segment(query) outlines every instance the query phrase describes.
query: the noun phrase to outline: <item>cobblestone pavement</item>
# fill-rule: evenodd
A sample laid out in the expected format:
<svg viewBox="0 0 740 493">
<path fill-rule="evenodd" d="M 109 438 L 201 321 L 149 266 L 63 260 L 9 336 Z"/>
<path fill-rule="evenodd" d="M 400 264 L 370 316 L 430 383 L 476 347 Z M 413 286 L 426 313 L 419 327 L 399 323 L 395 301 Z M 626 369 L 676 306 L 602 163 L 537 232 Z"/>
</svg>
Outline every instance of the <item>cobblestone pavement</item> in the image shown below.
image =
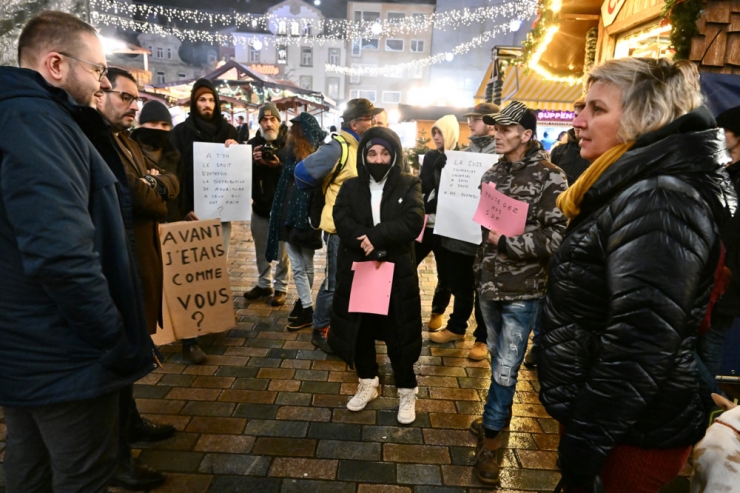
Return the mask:
<svg viewBox="0 0 740 493">
<path fill-rule="evenodd" d="M 377 345 L 381 372 L 382 395 L 361 412 L 349 412 L 344 405 L 357 388 L 357 375 L 336 357 L 323 354 L 310 343 L 311 329 L 289 332 L 284 329 L 296 295 L 292 282 L 285 307 L 272 308 L 265 299 L 249 302 L 241 295 L 255 284 L 257 276 L 252 239 L 247 224 L 233 224 L 230 270 L 238 326 L 226 333 L 201 337 L 201 345 L 209 359 L 203 366 L 185 364 L 178 343 L 162 348 L 165 365 L 140 381 L 134 391 L 141 414 L 155 422 L 173 424 L 179 432 L 171 439 L 133 451 L 143 462 L 167 473 L 167 482 L 156 493 L 308 492 L 409 493 L 449 493 L 467 491 L 490 491 L 474 477 L 475 437 L 468 430 L 469 423 L 481 414 L 489 383 L 489 361 L 475 362 L 466 358 L 474 327 L 470 327 L 465 342 L 430 345 L 425 330 L 423 351 L 416 367 L 419 385 L 416 422 L 408 427 L 396 423 L 397 396 L 384 344 Z M 536 371 L 521 369 L 498 492 L 552 492 L 559 477 L 556 466 L 558 426 L 539 403 Z M 420 268 L 423 316 L 427 321 L 436 279 L 430 258 Z M 323 279 L 324 253 L 317 251 L 315 290 Z M 685 471 L 669 491 L 688 491 Z M 5 425 L 0 421 L 0 441 L 5 440 Z M 0 493 L 4 483 L 0 471 Z"/>
</svg>

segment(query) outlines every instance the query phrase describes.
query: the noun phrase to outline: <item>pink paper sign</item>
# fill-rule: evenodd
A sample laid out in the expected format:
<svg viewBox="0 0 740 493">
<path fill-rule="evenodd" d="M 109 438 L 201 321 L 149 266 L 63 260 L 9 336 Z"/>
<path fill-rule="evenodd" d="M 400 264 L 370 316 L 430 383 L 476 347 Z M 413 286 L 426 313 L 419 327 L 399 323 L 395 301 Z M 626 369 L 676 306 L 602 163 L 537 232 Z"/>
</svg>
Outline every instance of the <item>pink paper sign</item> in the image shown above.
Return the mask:
<svg viewBox="0 0 740 493">
<path fill-rule="evenodd" d="M 428 218 L 428 216 L 429 215 L 425 214 L 424 219 L 424 223 L 421 231 L 418 237 L 417 237 L 415 241 L 421 243 L 423 240 L 424 233 Z"/>
<path fill-rule="evenodd" d="M 490 230 L 496 230 L 508 237 L 524 234 L 529 204 L 509 197 L 495 189 L 495 185 L 491 183 L 482 183 L 480 200 L 475 214 L 473 220 L 484 227 Z"/>
<path fill-rule="evenodd" d="M 349 307 L 348 311 L 354 313 L 369 313 L 383 315 L 388 315 L 394 268 L 394 264 L 390 262 L 382 262 L 378 265 L 377 261 L 367 261 L 365 262 L 353 262 L 352 268 L 354 275 L 350 294 Z"/>
</svg>

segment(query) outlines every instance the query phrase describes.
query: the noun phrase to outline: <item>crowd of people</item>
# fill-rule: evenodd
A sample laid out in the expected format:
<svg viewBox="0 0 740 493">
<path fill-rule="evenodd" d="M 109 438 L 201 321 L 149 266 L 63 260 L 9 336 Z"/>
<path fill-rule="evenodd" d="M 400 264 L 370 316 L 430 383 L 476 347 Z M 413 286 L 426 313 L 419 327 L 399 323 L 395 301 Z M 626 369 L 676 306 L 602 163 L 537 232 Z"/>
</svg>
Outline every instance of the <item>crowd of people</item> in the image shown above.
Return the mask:
<svg viewBox="0 0 740 493">
<path fill-rule="evenodd" d="M 607 61 L 588 72 L 585 97 L 575 102 L 574 126 L 549 153 L 538 139 L 535 111 L 514 100 L 504 108 L 485 102 L 462 114 L 470 129 L 470 144 L 461 151 L 497 155 L 499 161 L 482 175 L 481 183 L 528 205 L 524 232 L 512 236 L 483 226 L 479 243 L 434 234 L 442 177 L 451 151 L 460 149 L 458 115 L 444 115 L 431 127 L 435 149 L 426 154 L 418 177 L 408 171 L 400 139 L 388 126 L 384 110 L 364 98 L 348 101 L 340 130 L 325 131 L 310 113 L 299 113 L 287 125 L 274 103 L 263 103 L 258 112 L 259 131 L 252 139 L 243 120 L 237 130 L 222 117 L 218 92 L 208 79 L 193 85 L 188 119 L 174 127 L 167 106 L 152 100 L 140 107 L 136 77 L 125 70 L 108 66 L 96 30 L 72 15 L 48 10 L 27 22 L 18 42 L 19 67 L 0 67 L 0 240 L 0 266 L 7 281 L 0 286 L 0 399 L 6 424 L 5 479 L 8 493 L 39 491 L 101 492 L 111 485 L 134 489 L 149 489 L 164 483 L 164 475 L 131 458 L 131 443 L 167 439 L 176 429 L 141 418 L 133 396 L 133 383 L 158 366 L 160 358 L 151 338 L 162 318 L 162 265 L 158 225 L 164 221 L 197 221 L 193 197 L 193 142 L 252 145 L 252 230 L 259 278 L 243 297 L 284 306 L 292 276 L 297 295 L 286 330 L 312 329 L 312 344 L 336 355 L 357 371 L 358 387 L 346 408 L 359 412 L 381 394 L 375 341 L 385 341 L 398 397 L 398 423 L 414 423 L 418 388 L 415 370 L 426 324 L 431 345 L 463 341 L 472 315 L 476 323 L 470 360 L 491 359 L 491 381 L 482 416 L 470 425 L 478 439 L 475 470 L 483 484 L 497 484 L 521 364 L 539 368 L 541 403 L 560 424 L 559 466 L 562 492 L 656 492 L 677 475 L 706 431 L 724 339 L 739 311 L 740 279 L 726 280 L 739 265 L 737 198 L 740 181 L 740 106 L 714 117 L 703 104 L 696 67 L 689 62 L 633 58 Z M 349 306 L 358 262 L 377 270 L 393 264 L 387 314 L 361 313 Z M 422 320 L 418 265 L 433 252 L 437 278 L 429 321 Z M 196 339 L 182 340 L 183 356 L 196 365 L 208 360 Z M 314 300 L 314 254 L 326 245 L 326 267 Z M 229 253 L 230 223 L 223 222 L 225 256 Z M 445 326 L 444 313 L 454 297 L 453 308 Z"/>
</svg>

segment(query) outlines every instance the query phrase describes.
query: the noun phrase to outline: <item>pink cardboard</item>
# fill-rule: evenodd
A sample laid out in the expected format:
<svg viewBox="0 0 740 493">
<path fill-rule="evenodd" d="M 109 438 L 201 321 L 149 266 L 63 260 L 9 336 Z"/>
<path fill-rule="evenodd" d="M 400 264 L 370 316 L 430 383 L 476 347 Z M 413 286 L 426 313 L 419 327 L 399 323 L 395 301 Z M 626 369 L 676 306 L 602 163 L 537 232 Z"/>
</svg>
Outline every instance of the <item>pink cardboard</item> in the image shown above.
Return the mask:
<svg viewBox="0 0 740 493">
<path fill-rule="evenodd" d="M 352 268 L 354 275 L 350 293 L 349 312 L 358 313 L 367 313 L 383 315 L 388 315 L 394 268 L 394 263 L 388 262 L 365 261 L 367 262 L 354 262 Z"/>
<path fill-rule="evenodd" d="M 527 216 L 529 204 L 509 197 L 495 189 L 495 185 L 491 183 L 482 183 L 481 188 L 481 194 L 477 210 L 473 218 L 475 222 L 490 230 L 495 230 L 508 237 L 517 236 L 523 234 L 525 230 Z"/>
<path fill-rule="evenodd" d="M 423 240 L 424 233 L 428 218 L 428 216 L 429 215 L 425 214 L 424 219 L 424 223 L 421 231 L 418 237 L 417 237 L 415 241 L 421 243 Z"/>
</svg>

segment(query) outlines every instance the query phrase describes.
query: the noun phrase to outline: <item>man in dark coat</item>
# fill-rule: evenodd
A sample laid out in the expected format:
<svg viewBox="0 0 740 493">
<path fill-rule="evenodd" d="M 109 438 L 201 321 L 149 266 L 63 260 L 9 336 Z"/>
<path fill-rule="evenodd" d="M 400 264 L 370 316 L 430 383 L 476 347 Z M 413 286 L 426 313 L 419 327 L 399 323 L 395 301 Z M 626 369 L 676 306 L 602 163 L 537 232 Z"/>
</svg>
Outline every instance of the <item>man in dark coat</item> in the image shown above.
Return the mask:
<svg viewBox="0 0 740 493">
<path fill-rule="evenodd" d="M 199 79 L 195 83 L 191 92 L 190 111 L 188 118 L 173 129 L 170 135 L 171 142 L 181 155 L 181 162 L 178 177 L 180 184 L 180 193 L 177 203 L 177 212 L 172 219 L 177 221 L 182 220 L 199 220 L 194 212 L 194 182 L 193 143 L 198 142 L 223 143 L 227 146 L 237 143 L 237 130 L 222 117 L 218 93 L 210 80 L 204 79 Z M 195 364 L 201 364 L 205 362 L 206 356 L 197 343 L 197 338 L 182 340 L 183 356 Z M 230 222 L 222 223 L 224 244 L 227 256 L 230 237 Z"/>
<path fill-rule="evenodd" d="M 572 128 L 567 131 L 567 142 L 563 144 L 558 145 L 552 149 L 550 161 L 562 169 L 565 173 L 569 186 L 573 184 L 578 178 L 589 166 L 590 162 L 581 157 L 578 135 L 576 129 Z M 585 100 L 579 99 L 574 104 L 574 118 L 578 116 L 585 106 Z"/>
<path fill-rule="evenodd" d="M 281 116 L 275 103 L 266 103 L 260 107 L 258 119 L 260 128 L 256 136 L 247 143 L 252 146 L 253 155 L 252 164 L 252 212 L 250 228 L 255 245 L 257 266 L 259 275 L 257 284 L 243 295 L 248 300 L 255 300 L 272 294 L 271 306 L 280 306 L 285 303 L 288 283 L 290 279 L 290 265 L 284 242 L 279 243 L 277 263 L 275 269 L 274 279 L 271 279 L 271 263 L 266 258 L 265 254 L 267 243 L 270 214 L 278 183 L 288 152 L 286 145 L 288 129 L 281 121 Z"/>
<path fill-rule="evenodd" d="M 127 231 L 131 223 L 130 197 L 120 165 L 111 169 L 82 132 L 80 125 L 106 127 L 101 117 L 90 107 L 96 92 L 110 88 L 103 48 L 93 28 L 70 14 L 48 11 L 30 20 L 19 37 L 19 68 L 0 67 L 0 252 L 0 270 L 4 276 L 0 288 L 0 399 L 6 424 L 5 483 L 9 491 L 103 491 L 115 470 L 117 451 L 118 392 L 154 369 L 153 347 L 146 331 L 142 298 L 132 244 Z"/>
</svg>

